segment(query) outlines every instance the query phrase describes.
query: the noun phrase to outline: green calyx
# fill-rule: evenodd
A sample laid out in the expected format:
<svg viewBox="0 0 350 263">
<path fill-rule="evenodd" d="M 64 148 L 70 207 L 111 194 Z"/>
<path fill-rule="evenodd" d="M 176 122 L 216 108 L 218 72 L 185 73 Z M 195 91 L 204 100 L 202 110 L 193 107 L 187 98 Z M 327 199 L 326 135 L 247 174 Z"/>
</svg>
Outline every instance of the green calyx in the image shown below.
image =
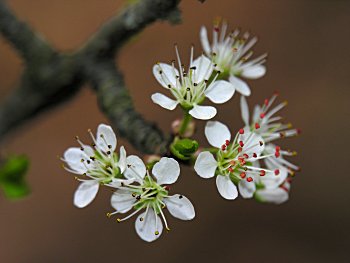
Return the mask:
<svg viewBox="0 0 350 263">
<path fill-rule="evenodd" d="M 163 198 L 168 196 L 168 191 L 163 187 L 156 183 L 152 178 L 148 176 L 144 180 L 144 182 L 141 189 L 135 189 L 135 191 L 133 194 L 138 201 L 136 203 L 134 207 L 136 210 L 141 208 L 144 207 L 150 206 L 158 213 L 160 213 L 160 209 L 162 208 L 163 204 L 162 200 Z"/>
<path fill-rule="evenodd" d="M 194 153 L 198 150 L 199 145 L 197 141 L 186 138 L 182 139 L 175 139 L 175 141 L 171 144 L 170 149 L 172 154 L 178 158 L 182 160 L 189 160 Z"/>
<path fill-rule="evenodd" d="M 0 168 L 0 185 L 4 192 L 6 197 L 12 199 L 21 198 L 29 194 L 29 188 L 25 180 L 25 176 L 29 166 L 29 161 L 26 156 L 20 155 L 22 156 L 13 156 L 6 159 L 2 164 Z"/>
</svg>

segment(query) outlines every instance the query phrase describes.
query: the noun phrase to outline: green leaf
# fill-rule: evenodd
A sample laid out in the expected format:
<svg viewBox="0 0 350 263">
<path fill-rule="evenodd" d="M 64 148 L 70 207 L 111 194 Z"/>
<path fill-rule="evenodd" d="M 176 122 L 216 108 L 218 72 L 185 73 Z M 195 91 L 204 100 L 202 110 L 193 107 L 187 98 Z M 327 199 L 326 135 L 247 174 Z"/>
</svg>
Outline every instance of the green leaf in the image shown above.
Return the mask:
<svg viewBox="0 0 350 263">
<path fill-rule="evenodd" d="M 171 143 L 170 149 L 173 155 L 182 160 L 189 160 L 194 153 L 198 150 L 199 145 L 197 141 L 186 138 L 184 139 L 179 139 L 174 141 L 172 145 Z"/>
<path fill-rule="evenodd" d="M 20 198 L 26 196 L 29 192 L 29 188 L 24 179 L 29 166 L 29 161 L 27 157 L 22 155 L 23 156 L 12 156 L 7 158 L 2 164 L 0 168 L 0 185 L 4 192 L 6 197 L 11 199 Z"/>
</svg>

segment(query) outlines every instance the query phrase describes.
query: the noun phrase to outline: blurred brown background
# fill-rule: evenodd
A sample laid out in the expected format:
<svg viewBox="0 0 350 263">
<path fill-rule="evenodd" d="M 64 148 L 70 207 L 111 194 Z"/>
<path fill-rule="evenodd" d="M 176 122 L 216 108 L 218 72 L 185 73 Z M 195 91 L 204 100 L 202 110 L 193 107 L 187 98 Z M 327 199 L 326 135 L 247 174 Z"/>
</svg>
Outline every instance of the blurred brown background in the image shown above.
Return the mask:
<svg viewBox="0 0 350 263">
<path fill-rule="evenodd" d="M 173 189 L 190 197 L 196 208 L 197 216 L 193 222 L 182 222 L 169 217 L 172 231 L 151 244 L 141 241 L 134 231 L 134 219 L 120 225 L 105 217 L 105 213 L 112 210 L 109 204 L 110 192 L 101 191 L 92 205 L 80 210 L 72 205 L 72 196 L 77 186 L 72 175 L 62 170 L 57 155 L 61 155 L 67 147 L 75 145 L 75 134 L 87 139 L 86 130 L 108 120 L 99 112 L 93 92 L 86 88 L 72 100 L 17 130 L 1 147 L 2 151 L 10 153 L 27 153 L 32 160 L 28 179 L 33 193 L 27 198 L 13 203 L 0 196 L 0 262 L 34 262 L 254 262 L 350 262 L 348 248 L 350 244 L 349 177 L 349 143 L 348 134 L 349 124 L 350 52 L 350 1 L 242 0 L 208 1 L 202 4 L 194 0 L 185 0 L 180 5 L 183 12 L 183 24 L 174 26 L 164 23 L 156 23 L 149 27 L 123 49 L 119 61 L 137 108 L 147 119 L 156 121 L 167 132 L 172 118 L 180 116 L 180 111 L 168 112 L 151 103 L 150 95 L 161 88 L 152 77 L 151 67 L 155 61 L 168 61 L 174 58 L 173 44 L 177 42 L 185 58 L 191 43 L 195 43 L 197 55 L 201 52 L 198 35 L 201 24 L 211 27 L 213 19 L 218 16 L 226 18 L 232 27 L 240 27 L 259 36 L 260 40 L 255 48 L 256 55 L 268 51 L 268 74 L 262 79 L 250 82 L 254 93 L 249 100 L 250 105 L 261 101 L 276 89 L 280 91 L 282 99 L 289 99 L 289 105 L 282 115 L 304 131 L 301 137 L 285 140 L 282 144 L 298 151 L 299 155 L 291 161 L 301 164 L 302 169 L 293 182 L 291 198 L 288 203 L 280 206 L 259 204 L 251 200 L 224 201 L 217 193 L 214 180 L 202 180 L 188 168 L 182 168 L 182 177 Z M 125 3 L 120 0 L 10 0 L 9 4 L 19 17 L 29 22 L 58 49 L 68 51 L 78 47 L 107 19 L 117 13 Z M 15 85 L 22 70 L 22 62 L 10 45 L 0 35 L 0 99 L 4 98 Z M 219 119 L 236 129 L 242 125 L 239 113 L 239 95 L 219 109 Z M 138 153 L 119 137 L 119 145 L 126 145 L 129 153 Z M 203 133 L 204 122 L 200 122 L 198 132 Z M 198 136 L 204 144 L 204 136 Z"/>
</svg>

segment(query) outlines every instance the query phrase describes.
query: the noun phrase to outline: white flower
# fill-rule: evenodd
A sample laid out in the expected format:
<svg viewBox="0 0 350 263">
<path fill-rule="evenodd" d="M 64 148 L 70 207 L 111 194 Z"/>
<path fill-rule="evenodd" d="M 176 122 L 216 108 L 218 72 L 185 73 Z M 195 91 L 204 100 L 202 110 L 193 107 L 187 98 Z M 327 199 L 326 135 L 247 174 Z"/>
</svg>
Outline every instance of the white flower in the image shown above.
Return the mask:
<svg viewBox="0 0 350 263">
<path fill-rule="evenodd" d="M 257 161 L 269 157 L 266 155 L 262 155 L 264 148 L 264 143 L 262 137 L 255 133 L 241 128 L 231 142 L 231 134 L 227 126 L 217 121 L 208 121 L 205 130 L 205 134 L 208 141 L 213 147 L 217 148 L 215 156 L 208 151 L 201 152 L 196 161 L 194 168 L 197 174 L 203 178 L 210 178 L 216 175 L 216 182 L 218 190 L 223 198 L 233 200 L 238 196 L 237 185 L 242 188 L 243 184 L 247 189 L 247 195 L 255 191 L 255 182 L 259 176 L 264 177 L 268 177 L 275 176 L 276 171 L 264 168 L 260 168 Z"/>
<path fill-rule="evenodd" d="M 203 55 L 193 61 L 193 47 L 191 50 L 190 67 L 187 73 L 181 63 L 180 56 L 176 47 L 176 53 L 180 72 L 175 66 L 175 61 L 170 65 L 163 63 L 158 63 L 153 66 L 153 73 L 158 82 L 165 88 L 171 92 L 175 99 L 172 99 L 160 93 L 153 94 L 151 98 L 153 102 L 168 110 L 174 110 L 179 103 L 183 109 L 188 110 L 190 115 L 197 119 L 207 120 L 213 118 L 217 112 L 215 108 L 211 106 L 202 106 L 200 105 L 206 97 L 216 104 L 227 102 L 233 95 L 235 90 L 231 83 L 223 80 L 216 80 L 220 72 L 216 71 L 214 74 L 214 65 L 212 61 Z"/>
<path fill-rule="evenodd" d="M 62 160 L 69 166 L 64 168 L 68 171 L 75 174 L 87 177 L 88 179 L 76 179 L 82 182 L 77 189 L 74 196 L 74 202 L 75 206 L 82 208 L 91 203 L 97 194 L 100 184 L 108 184 L 116 186 L 120 185 L 122 183 L 129 183 L 133 181 L 122 179 L 122 174 L 126 167 L 126 152 L 123 146 L 120 149 L 120 153 L 119 158 L 115 151 L 117 144 L 117 139 L 111 127 L 101 123 L 98 127 L 96 138 L 93 135 L 89 129 L 89 133 L 93 141 L 92 147 L 82 143 L 78 137 L 75 138 L 81 147 L 73 147 L 69 148 L 64 152 Z"/>
<path fill-rule="evenodd" d="M 248 61 L 254 53 L 250 50 L 257 41 L 257 37 L 254 37 L 248 41 L 249 37 L 249 32 L 244 33 L 242 38 L 239 38 L 240 31 L 237 29 L 232 32 L 226 37 L 227 23 L 223 22 L 220 33 L 219 23 L 215 24 L 213 30 L 213 36 L 212 43 L 210 46 L 206 28 L 203 26 L 200 31 L 200 38 L 205 54 L 217 64 L 217 68 L 229 77 L 229 81 L 233 84 L 236 90 L 245 96 L 249 96 L 251 93 L 250 89 L 246 82 L 237 77 L 241 77 L 251 79 L 256 79 L 264 76 L 266 72 L 266 68 L 263 64 L 266 60 L 267 54 L 264 54 L 252 60 Z"/>
<path fill-rule="evenodd" d="M 263 153 L 266 157 L 264 160 L 264 164 L 271 170 L 275 170 L 276 177 L 271 176 L 261 177 L 256 182 L 257 188 L 249 186 L 249 189 L 246 185 L 242 184 L 239 190 L 244 198 L 251 198 L 255 191 L 255 197 L 259 200 L 266 202 L 279 203 L 285 202 L 288 198 L 289 182 L 288 174 L 293 177 L 295 171 L 299 170 L 299 167 L 284 159 L 283 156 L 292 156 L 296 154 L 296 152 L 282 150 L 280 147 L 272 143 L 271 142 L 277 139 L 286 137 L 295 136 L 301 132 L 297 129 L 290 129 L 292 125 L 279 122 L 282 118 L 281 116 L 273 116 L 284 107 L 288 104 L 284 102 L 270 109 L 278 94 L 274 94 L 270 100 L 266 99 L 263 106 L 255 105 L 254 112 L 250 123 L 248 103 L 242 95 L 241 100 L 241 108 L 242 118 L 246 126 L 246 129 L 261 136 L 266 143 Z"/>
<path fill-rule="evenodd" d="M 178 194 L 170 196 L 168 185 L 175 183 L 179 176 L 180 172 L 180 168 L 178 162 L 171 158 L 163 157 L 154 166 L 152 170 L 152 177 L 148 172 L 144 164 L 140 158 L 136 156 L 129 156 L 127 159 L 127 166 L 124 176 L 134 180 L 137 185 L 133 184 L 119 186 L 111 199 L 111 205 L 117 211 L 107 214 L 108 217 L 118 213 L 127 213 L 132 209 L 136 209 L 132 213 L 122 219 L 117 218 L 117 222 L 121 222 L 131 217 L 145 209 L 145 212 L 139 214 L 135 222 L 136 231 L 140 238 L 148 242 L 154 241 L 161 235 L 163 228 L 162 219 L 167 230 L 170 230 L 167 223 L 163 210 L 166 207 L 171 215 L 182 220 L 192 220 L 195 216 L 195 211 L 193 206 L 189 199 L 182 195 Z"/>
</svg>

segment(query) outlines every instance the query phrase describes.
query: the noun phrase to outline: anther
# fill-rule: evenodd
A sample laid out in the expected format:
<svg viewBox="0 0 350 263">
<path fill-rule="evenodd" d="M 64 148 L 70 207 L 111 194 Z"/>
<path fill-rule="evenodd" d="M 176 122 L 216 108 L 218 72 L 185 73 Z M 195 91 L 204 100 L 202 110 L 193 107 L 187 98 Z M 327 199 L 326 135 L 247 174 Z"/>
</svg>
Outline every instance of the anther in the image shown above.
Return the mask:
<svg viewBox="0 0 350 263">
<path fill-rule="evenodd" d="M 107 212 L 109 213 L 106 213 L 106 215 L 109 219 L 111 217 L 111 213 Z"/>
<path fill-rule="evenodd" d="M 260 171 L 260 176 L 265 176 L 266 172 L 263 170 Z"/>
<path fill-rule="evenodd" d="M 270 100 L 266 99 L 264 101 L 265 106 L 268 106 L 269 101 Z"/>
<path fill-rule="evenodd" d="M 242 147 L 239 147 L 238 150 L 239 153 L 242 152 Z"/>
<path fill-rule="evenodd" d="M 240 148 L 241 147 L 245 146 L 244 145 L 243 141 L 239 141 Z"/>
<path fill-rule="evenodd" d="M 265 117 L 265 113 L 261 113 L 260 116 L 261 120 L 262 119 Z"/>
<path fill-rule="evenodd" d="M 259 123 L 255 123 L 255 129 L 259 129 L 260 127 Z"/>
<path fill-rule="evenodd" d="M 109 144 L 108 147 L 110 150 L 112 147 L 112 145 Z"/>
<path fill-rule="evenodd" d="M 252 182 L 253 180 L 253 178 L 252 177 L 248 177 L 247 180 L 248 182 Z"/>
<path fill-rule="evenodd" d="M 197 83 L 193 83 L 194 87 L 195 86 L 199 85 Z"/>
<path fill-rule="evenodd" d="M 281 146 L 276 146 L 275 150 L 279 152 L 281 148 L 279 147 Z"/>
<path fill-rule="evenodd" d="M 274 173 L 276 176 L 280 174 L 279 168 L 278 170 L 277 168 L 274 172 Z"/>
<path fill-rule="evenodd" d="M 262 146 L 263 146 L 263 142 L 261 141 L 259 141 L 259 145 Z"/>
<path fill-rule="evenodd" d="M 246 173 L 245 172 L 241 172 L 240 175 L 240 176 L 243 180 L 246 176 Z"/>
<path fill-rule="evenodd" d="M 120 223 L 122 221 L 120 220 L 122 219 L 118 218 L 117 217 L 116 222 Z"/>
<path fill-rule="evenodd" d="M 239 131 L 240 134 L 244 134 L 244 129 L 242 127 Z"/>
<path fill-rule="evenodd" d="M 186 91 L 190 91 L 190 88 L 188 87 L 187 86 Z"/>
<path fill-rule="evenodd" d="M 231 163 L 230 164 L 233 166 L 237 165 L 235 164 L 237 163 L 233 160 L 229 162 Z"/>
<path fill-rule="evenodd" d="M 111 153 L 111 151 L 107 151 L 107 155 L 110 155 Z"/>
<path fill-rule="evenodd" d="M 159 235 L 159 231 L 155 231 L 155 235 Z"/>
<path fill-rule="evenodd" d="M 142 218 L 141 216 L 139 220 L 142 222 L 144 220 L 143 216 Z"/>
<path fill-rule="evenodd" d="M 166 185 L 165 187 L 164 185 L 164 188 L 166 191 L 170 191 L 170 186 Z"/>
<path fill-rule="evenodd" d="M 249 157 L 249 155 L 245 153 L 243 154 L 244 158 L 248 159 Z"/>
<path fill-rule="evenodd" d="M 82 147 L 79 149 L 82 151 L 84 151 L 84 148 Z"/>
<path fill-rule="evenodd" d="M 160 69 L 159 74 L 162 74 L 164 72 L 161 70 Z"/>
<path fill-rule="evenodd" d="M 234 169 L 233 171 L 232 167 L 229 167 L 228 170 L 230 173 L 233 173 Z"/>
<path fill-rule="evenodd" d="M 224 151 L 226 150 L 226 145 L 225 144 L 221 146 L 221 150 Z"/>
<path fill-rule="evenodd" d="M 181 195 L 180 194 L 179 199 L 182 199 L 184 197 Z"/>
<path fill-rule="evenodd" d="M 278 151 L 275 152 L 275 156 L 276 158 L 280 157 L 280 152 Z"/>
<path fill-rule="evenodd" d="M 253 157 L 256 158 L 257 158 L 257 154 L 255 153 L 253 153 Z"/>
<path fill-rule="evenodd" d="M 230 141 L 228 140 L 225 141 L 226 146 L 228 146 L 230 143 Z"/>
</svg>

